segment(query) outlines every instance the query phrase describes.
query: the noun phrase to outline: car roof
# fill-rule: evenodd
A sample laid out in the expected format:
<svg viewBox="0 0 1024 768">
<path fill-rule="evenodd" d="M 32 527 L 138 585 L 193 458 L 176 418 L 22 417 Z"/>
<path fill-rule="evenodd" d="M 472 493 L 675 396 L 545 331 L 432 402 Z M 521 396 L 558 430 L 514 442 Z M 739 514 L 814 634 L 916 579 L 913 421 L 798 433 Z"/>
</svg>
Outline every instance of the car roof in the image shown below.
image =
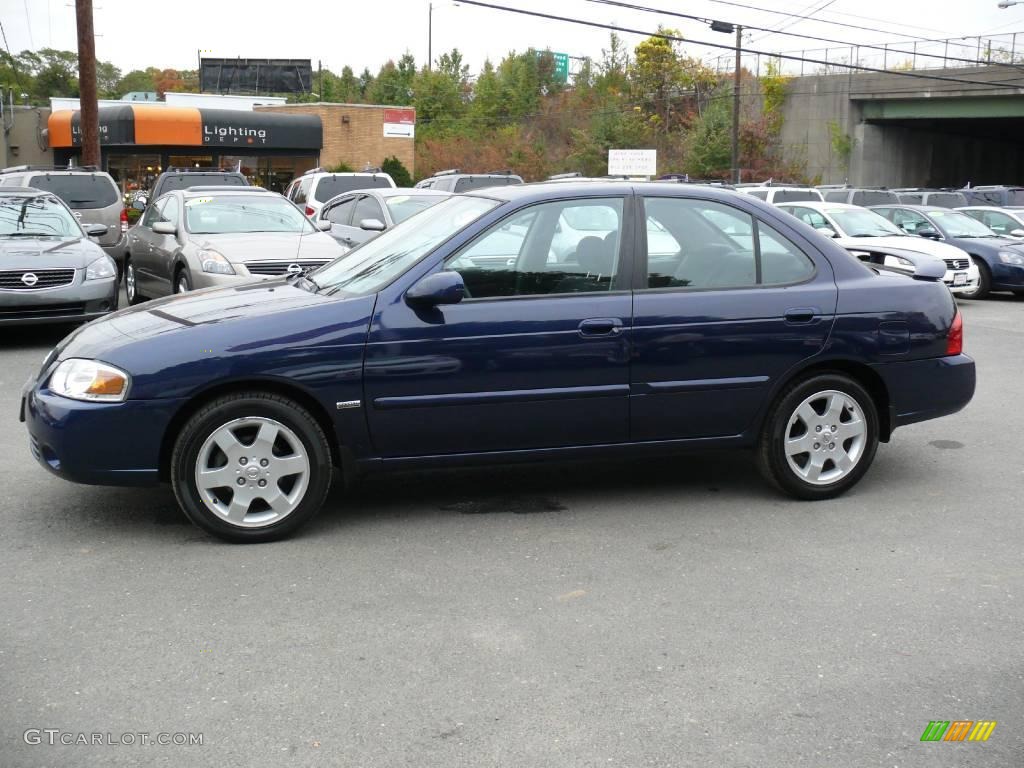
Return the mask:
<svg viewBox="0 0 1024 768">
<path fill-rule="evenodd" d="M 345 195 L 350 195 L 356 193 L 361 193 L 372 194 L 379 197 L 392 197 L 408 195 L 446 197 L 450 197 L 453 193 L 447 191 L 427 188 L 403 187 L 379 187 L 361 190 L 355 189 L 340 194 Z"/>
<path fill-rule="evenodd" d="M 803 201 L 786 201 L 774 204 L 780 208 L 797 206 L 810 208 L 814 210 L 864 210 L 865 207 L 846 203 L 809 200 Z"/>
<path fill-rule="evenodd" d="M 514 202 L 540 202 L 577 197 L 587 199 L 605 196 L 618 196 L 634 194 L 688 198 L 699 198 L 729 202 L 739 199 L 760 206 L 769 205 L 757 198 L 734 190 L 711 186 L 679 184 L 672 182 L 656 182 L 606 181 L 602 182 L 566 182 L 555 184 L 540 182 L 487 188 L 460 193 L 464 196 L 473 196 Z M 771 210 L 778 210 L 771 206 L 767 206 Z"/>
</svg>

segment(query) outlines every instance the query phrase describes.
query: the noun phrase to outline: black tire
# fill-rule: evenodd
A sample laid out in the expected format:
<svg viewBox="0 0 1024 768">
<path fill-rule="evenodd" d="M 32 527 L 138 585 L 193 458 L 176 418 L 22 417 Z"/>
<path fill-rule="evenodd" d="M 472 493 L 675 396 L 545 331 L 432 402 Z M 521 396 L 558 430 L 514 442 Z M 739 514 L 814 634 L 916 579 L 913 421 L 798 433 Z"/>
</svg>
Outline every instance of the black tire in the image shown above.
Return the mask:
<svg viewBox="0 0 1024 768">
<path fill-rule="evenodd" d="M 855 380 L 841 373 L 819 373 L 790 383 L 779 396 L 766 417 L 757 448 L 757 463 L 762 475 L 782 492 L 799 499 L 816 500 L 832 498 L 842 494 L 858 482 L 868 470 L 876 453 L 879 440 L 879 420 L 876 406 L 870 394 Z M 790 465 L 785 448 L 785 441 L 794 436 L 791 420 L 795 418 L 797 408 L 813 395 L 831 391 L 837 392 L 854 401 L 860 411 L 864 432 L 855 462 L 848 472 L 835 480 L 824 484 L 815 484 L 800 476 Z M 847 446 L 853 448 L 853 437 L 845 440 L 836 439 L 834 443 L 845 457 Z M 832 460 L 833 470 L 839 470 L 832 457 L 839 457 L 839 453 L 827 453 L 827 443 L 822 455 L 826 468 Z M 844 410 L 843 415 L 852 416 L 849 411 Z M 817 443 L 809 447 L 817 451 Z M 813 458 L 808 451 L 807 462 Z"/>
<path fill-rule="evenodd" d="M 958 294 L 957 298 L 972 299 L 970 300 L 987 298 L 991 291 L 991 274 L 987 265 L 982 259 L 971 256 L 972 261 L 977 264 L 979 271 L 979 279 L 978 288 L 972 292 L 966 292 Z"/>
<path fill-rule="evenodd" d="M 254 543 L 272 541 L 290 536 L 313 517 L 323 505 L 331 484 L 333 469 L 328 440 L 317 421 L 301 405 L 286 397 L 259 391 L 247 391 L 220 397 L 202 408 L 191 417 L 177 436 L 171 461 L 171 481 L 174 493 L 184 513 L 193 523 L 223 540 L 235 543 Z M 196 470 L 202 448 L 213 434 L 229 423 L 242 419 L 260 419 L 271 420 L 288 428 L 301 443 L 308 461 L 309 476 L 305 491 L 299 498 L 294 509 L 278 520 L 246 527 L 230 522 L 207 505 L 197 486 Z"/>
<path fill-rule="evenodd" d="M 134 306 L 146 301 L 146 298 L 138 292 L 134 265 L 130 256 L 127 256 L 125 260 L 124 273 L 124 282 L 128 304 Z"/>
<path fill-rule="evenodd" d="M 189 270 L 186 266 L 179 266 L 175 273 L 174 282 L 172 287 L 173 293 L 177 294 L 184 293 L 191 291 L 193 286 Z"/>
</svg>

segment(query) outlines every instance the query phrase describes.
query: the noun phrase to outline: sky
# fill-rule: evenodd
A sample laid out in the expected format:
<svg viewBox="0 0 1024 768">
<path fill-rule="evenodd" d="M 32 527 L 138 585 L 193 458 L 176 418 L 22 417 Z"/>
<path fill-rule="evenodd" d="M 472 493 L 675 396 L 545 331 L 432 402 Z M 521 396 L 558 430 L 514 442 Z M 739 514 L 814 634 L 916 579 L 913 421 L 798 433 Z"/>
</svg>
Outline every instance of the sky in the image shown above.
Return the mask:
<svg viewBox="0 0 1024 768">
<path fill-rule="evenodd" d="M 429 0 L 318 0 L 297 3 L 278 0 L 94 0 L 97 56 L 125 70 L 148 67 L 195 69 L 199 50 L 212 57 L 307 58 L 337 72 L 347 63 L 358 73 L 366 66 L 375 73 L 384 62 L 409 50 L 420 65 L 427 59 Z M 1000 10 L 996 0 L 748 0 L 732 0 L 748 9 L 710 0 L 630 0 L 633 4 L 770 29 L 786 26 L 785 31 L 836 39 L 838 44 L 754 31 L 744 34 L 744 48 L 768 52 L 786 52 L 811 58 L 835 60 L 850 57 L 850 45 L 890 43 L 897 53 L 859 49 L 856 57 L 863 64 L 876 66 L 910 60 L 915 38 L 930 39 L 982 35 L 1001 35 L 995 46 L 1011 47 L 1011 32 L 1020 31 L 1018 49 L 1024 54 L 1024 5 Z M 447 0 L 433 1 L 433 56 L 457 46 L 475 73 L 487 58 L 497 61 L 509 51 L 533 47 L 598 58 L 608 43 L 608 31 L 470 6 Z M 0 0 L 0 20 L 11 52 L 48 47 L 76 49 L 74 0 Z M 705 23 L 640 12 L 585 0 L 486 0 L 491 3 L 652 31 L 660 24 L 678 28 L 686 39 L 732 45 L 731 37 L 710 31 Z M 683 45 L 687 53 L 723 67 L 732 66 L 728 53 L 690 44 Z M 949 54 L 977 59 L 977 42 L 970 40 L 949 49 Z M 946 45 L 918 40 L 918 52 L 943 53 Z M 813 18 L 801 20 L 766 12 L 770 10 L 804 14 Z M 917 65 L 939 65 L 942 61 L 921 56 Z M 624 33 L 630 49 L 643 37 Z M 824 23 L 828 21 L 867 28 L 855 29 Z M 753 69 L 756 57 L 752 54 L 743 61 Z"/>
</svg>

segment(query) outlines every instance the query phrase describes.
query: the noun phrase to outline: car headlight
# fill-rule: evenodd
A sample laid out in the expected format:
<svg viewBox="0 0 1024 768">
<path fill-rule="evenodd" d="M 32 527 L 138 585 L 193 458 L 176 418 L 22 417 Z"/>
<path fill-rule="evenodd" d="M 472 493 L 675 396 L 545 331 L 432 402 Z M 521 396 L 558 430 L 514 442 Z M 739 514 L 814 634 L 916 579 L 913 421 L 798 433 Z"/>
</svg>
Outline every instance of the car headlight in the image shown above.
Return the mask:
<svg viewBox="0 0 1024 768">
<path fill-rule="evenodd" d="M 219 274 L 235 274 L 235 271 L 229 261 L 220 253 L 211 249 L 199 250 L 198 256 L 204 272 Z"/>
<path fill-rule="evenodd" d="M 117 270 L 115 262 L 108 255 L 103 255 L 88 265 L 86 271 L 85 280 L 92 280 L 112 278 L 116 276 Z"/>
<path fill-rule="evenodd" d="M 128 388 L 128 374 L 110 365 L 97 361 L 84 359 L 70 358 L 60 363 L 54 371 L 49 380 L 49 390 L 56 394 L 76 400 L 118 402 L 125 399 Z"/>
<path fill-rule="evenodd" d="M 1006 251 L 1001 251 L 997 254 L 1003 263 L 1018 266 L 1024 266 L 1024 256 L 1019 253 Z"/>
</svg>

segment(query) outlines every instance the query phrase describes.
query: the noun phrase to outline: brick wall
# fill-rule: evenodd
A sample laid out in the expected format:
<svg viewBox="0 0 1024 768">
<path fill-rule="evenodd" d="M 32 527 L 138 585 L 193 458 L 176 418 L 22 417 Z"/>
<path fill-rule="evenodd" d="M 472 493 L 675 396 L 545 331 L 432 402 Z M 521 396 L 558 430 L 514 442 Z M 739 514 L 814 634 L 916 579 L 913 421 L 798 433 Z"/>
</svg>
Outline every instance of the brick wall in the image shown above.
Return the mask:
<svg viewBox="0 0 1024 768">
<path fill-rule="evenodd" d="M 357 171 L 368 165 L 379 166 L 385 158 L 394 155 L 404 164 L 411 174 L 415 176 L 414 161 L 414 140 L 410 138 L 385 138 L 383 134 L 384 110 L 391 107 L 372 105 L 315 103 L 277 106 L 256 106 L 257 110 L 319 115 L 322 123 L 324 144 L 320 156 L 320 166 L 328 167 L 344 162 Z"/>
</svg>

